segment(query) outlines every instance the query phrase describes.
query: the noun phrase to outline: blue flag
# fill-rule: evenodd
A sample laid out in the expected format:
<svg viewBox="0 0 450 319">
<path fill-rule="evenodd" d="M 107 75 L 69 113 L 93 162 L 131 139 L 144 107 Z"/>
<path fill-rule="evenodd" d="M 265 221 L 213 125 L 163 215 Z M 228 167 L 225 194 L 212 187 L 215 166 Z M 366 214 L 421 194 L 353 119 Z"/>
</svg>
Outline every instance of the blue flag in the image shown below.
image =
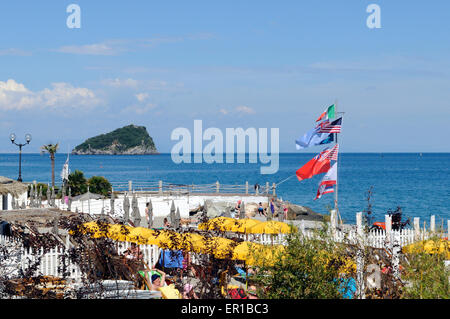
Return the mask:
<svg viewBox="0 0 450 319">
<path fill-rule="evenodd" d="M 326 144 L 333 142 L 334 138 L 333 139 L 333 134 L 327 133 L 319 133 L 320 127 L 317 127 L 305 133 L 302 137 L 295 141 L 297 150 L 306 148 L 312 146 Z"/>
</svg>

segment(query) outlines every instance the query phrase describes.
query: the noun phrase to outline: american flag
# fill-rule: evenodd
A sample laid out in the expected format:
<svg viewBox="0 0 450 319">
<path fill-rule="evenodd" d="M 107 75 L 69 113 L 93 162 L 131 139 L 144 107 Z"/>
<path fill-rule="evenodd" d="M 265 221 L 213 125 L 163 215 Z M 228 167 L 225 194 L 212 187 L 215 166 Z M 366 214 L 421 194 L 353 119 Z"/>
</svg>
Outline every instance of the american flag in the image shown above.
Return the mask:
<svg viewBox="0 0 450 319">
<path fill-rule="evenodd" d="M 341 131 L 341 129 L 342 117 L 332 122 L 325 121 L 319 124 L 318 127 L 319 128 L 318 133 L 340 133 Z"/>
<path fill-rule="evenodd" d="M 337 161 L 338 157 L 339 148 L 339 144 L 335 144 L 332 148 L 325 151 L 325 152 L 327 152 L 322 155 L 330 160 L 332 160 Z"/>
</svg>

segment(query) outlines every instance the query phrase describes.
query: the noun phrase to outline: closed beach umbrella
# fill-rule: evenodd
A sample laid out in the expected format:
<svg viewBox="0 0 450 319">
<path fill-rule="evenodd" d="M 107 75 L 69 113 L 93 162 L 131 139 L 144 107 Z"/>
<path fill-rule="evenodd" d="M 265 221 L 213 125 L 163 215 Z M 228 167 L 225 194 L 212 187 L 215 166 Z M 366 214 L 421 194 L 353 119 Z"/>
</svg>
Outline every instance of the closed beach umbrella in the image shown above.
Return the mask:
<svg viewBox="0 0 450 319">
<path fill-rule="evenodd" d="M 54 187 L 52 187 L 51 198 L 51 206 L 54 207 L 55 205 L 55 200 L 56 196 L 55 195 L 55 191 Z"/>
<path fill-rule="evenodd" d="M 42 205 L 42 186 L 41 184 L 39 188 L 38 201 L 38 207 L 41 207 Z"/>
<path fill-rule="evenodd" d="M 180 226 L 181 218 L 180 214 L 179 207 L 177 207 L 175 215 L 175 228 L 178 228 Z"/>
<path fill-rule="evenodd" d="M 46 190 L 47 205 L 49 205 L 50 207 L 51 203 L 50 205 L 51 201 L 51 192 L 49 184 L 48 183 L 47 192 Z"/>
<path fill-rule="evenodd" d="M 139 227 L 140 225 L 141 218 L 140 213 L 138 206 L 138 201 L 136 196 L 134 193 L 132 200 L 132 208 L 133 222 L 135 226 L 135 227 Z"/>
<path fill-rule="evenodd" d="M 148 207 L 148 227 L 151 228 L 153 227 L 153 209 L 152 202 L 150 199 Z"/>
<path fill-rule="evenodd" d="M 245 205 L 243 201 L 240 208 L 240 213 L 239 217 L 240 219 L 244 219 L 245 217 Z"/>
<path fill-rule="evenodd" d="M 71 211 L 71 207 L 72 201 L 73 200 L 71 194 L 71 187 L 69 187 L 68 194 L 68 211 Z"/>
<path fill-rule="evenodd" d="M 113 188 L 111 191 L 110 206 L 110 214 L 113 215 L 114 213 L 115 196 L 114 193 Z"/>
<path fill-rule="evenodd" d="M 124 218 L 124 222 L 127 223 L 129 219 L 129 213 L 130 205 L 128 197 L 126 193 L 125 194 L 123 202 Z"/>
<path fill-rule="evenodd" d="M 175 222 L 175 205 L 173 199 L 172 202 L 170 210 L 170 222 L 172 225 L 173 226 Z"/>
</svg>

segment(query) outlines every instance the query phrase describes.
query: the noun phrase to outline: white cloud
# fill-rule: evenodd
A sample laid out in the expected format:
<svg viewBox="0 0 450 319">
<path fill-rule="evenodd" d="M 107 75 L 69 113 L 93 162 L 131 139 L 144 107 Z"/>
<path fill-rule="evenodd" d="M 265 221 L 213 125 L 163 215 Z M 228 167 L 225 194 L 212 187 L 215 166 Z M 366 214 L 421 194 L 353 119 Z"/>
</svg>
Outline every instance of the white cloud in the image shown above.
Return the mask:
<svg viewBox="0 0 450 319">
<path fill-rule="evenodd" d="M 124 79 L 116 78 L 114 79 L 105 79 L 101 81 L 103 85 L 116 88 L 129 88 L 137 90 L 154 91 L 178 91 L 184 89 L 184 83 L 170 83 L 170 85 L 167 81 L 161 80 L 137 80 L 130 78 Z"/>
<path fill-rule="evenodd" d="M 118 54 L 121 50 L 105 43 L 94 43 L 96 44 L 82 45 L 78 45 L 64 46 L 58 49 L 57 48 L 57 52 L 73 54 L 82 55 L 103 55 L 107 56 L 114 55 Z"/>
<path fill-rule="evenodd" d="M 10 79 L 5 82 L 0 81 L 0 110 L 15 110 L 36 109 L 51 108 L 56 109 L 65 108 L 88 108 L 96 106 L 101 102 L 90 89 L 73 87 L 70 83 L 51 83 L 52 88 L 46 88 L 40 91 L 34 92 L 26 88 L 23 84 L 19 83 L 12 79 Z"/>
<path fill-rule="evenodd" d="M 149 95 L 148 93 L 139 93 L 135 95 L 137 100 L 140 102 L 142 102 L 147 99 L 148 99 Z"/>
<path fill-rule="evenodd" d="M 243 115 L 250 114 L 255 114 L 256 112 L 250 107 L 242 105 L 240 105 L 231 110 L 224 108 L 219 109 L 219 112 L 224 115 L 233 114 L 237 114 L 241 116 Z"/>
<path fill-rule="evenodd" d="M 143 104 L 138 104 L 129 106 L 124 109 L 123 112 L 130 113 L 135 113 L 139 115 L 145 114 L 156 107 L 156 104 L 150 103 L 147 103 Z"/>
<path fill-rule="evenodd" d="M 101 81 L 102 84 L 108 86 L 110 86 L 116 88 L 126 87 L 131 88 L 137 88 L 139 84 L 140 83 L 136 80 L 130 78 L 126 79 L 121 79 L 118 78 L 114 79 L 106 79 Z"/>
<path fill-rule="evenodd" d="M 251 108 L 247 106 L 238 106 L 234 109 L 239 113 L 250 114 L 255 114 L 256 112 Z"/>
<path fill-rule="evenodd" d="M 0 56 L 30 56 L 32 55 L 31 52 L 15 48 L 9 48 L 7 49 L 0 49 Z"/>
</svg>

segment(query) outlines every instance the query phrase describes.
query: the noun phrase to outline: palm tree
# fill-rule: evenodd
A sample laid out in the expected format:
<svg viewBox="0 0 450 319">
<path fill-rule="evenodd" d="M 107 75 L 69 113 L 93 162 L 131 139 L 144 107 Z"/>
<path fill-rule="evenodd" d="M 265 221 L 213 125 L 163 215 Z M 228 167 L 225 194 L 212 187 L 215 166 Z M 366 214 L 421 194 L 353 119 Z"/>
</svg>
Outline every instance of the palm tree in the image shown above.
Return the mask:
<svg viewBox="0 0 450 319">
<path fill-rule="evenodd" d="M 59 146 L 59 143 L 55 143 L 57 144 L 51 144 L 43 145 L 41 148 L 41 153 L 45 153 L 46 152 L 50 154 L 51 163 L 52 169 L 52 187 L 56 186 L 55 185 L 55 170 L 54 172 L 55 166 L 55 155 Z"/>
</svg>

